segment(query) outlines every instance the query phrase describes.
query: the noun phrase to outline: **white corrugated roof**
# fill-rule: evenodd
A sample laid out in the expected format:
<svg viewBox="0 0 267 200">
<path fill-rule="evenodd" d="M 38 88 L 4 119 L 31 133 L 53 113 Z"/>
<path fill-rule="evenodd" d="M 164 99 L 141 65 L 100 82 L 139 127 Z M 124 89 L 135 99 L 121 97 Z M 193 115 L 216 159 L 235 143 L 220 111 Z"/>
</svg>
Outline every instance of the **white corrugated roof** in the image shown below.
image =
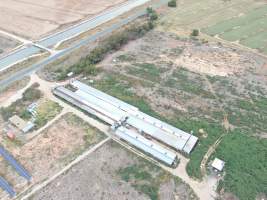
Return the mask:
<svg viewBox="0 0 267 200">
<path fill-rule="evenodd" d="M 117 121 L 118 121 L 123 117 L 127 115 L 127 113 L 116 107 L 100 99 L 96 98 L 96 97 L 85 92 L 81 90 L 77 90 L 75 93 L 79 96 L 83 98 L 86 101 L 91 104 L 92 107 L 95 107 L 93 108 L 101 113 L 103 113 L 113 119 Z"/>
<path fill-rule="evenodd" d="M 190 154 L 193 149 L 197 143 L 198 142 L 198 138 L 196 136 L 192 135 L 191 135 L 189 139 L 187 141 L 184 147 L 183 146 L 183 151 L 187 153 L 188 154 Z"/>
<path fill-rule="evenodd" d="M 79 81 L 76 80 L 71 83 L 72 86 L 81 90 L 87 93 L 105 101 L 112 105 L 116 106 L 116 107 L 126 111 L 132 110 L 130 111 L 136 111 L 139 109 L 135 107 L 118 99 L 107 94 L 98 90 L 83 83 Z"/>
<path fill-rule="evenodd" d="M 182 140 L 180 140 L 174 135 L 169 134 L 165 132 L 159 128 L 145 121 L 140 119 L 133 116 L 130 116 L 127 121 L 128 124 L 138 129 L 138 130 L 142 130 L 142 131 L 158 140 L 163 142 L 168 145 L 178 150 L 182 150 L 183 146 L 184 148 L 185 142 Z"/>
<path fill-rule="evenodd" d="M 52 91 L 57 95 L 71 103 L 77 106 L 91 114 L 96 116 L 101 119 L 107 123 L 111 125 L 115 122 L 114 119 L 112 119 L 105 115 L 101 114 L 93 108 L 91 107 L 92 105 L 85 100 L 84 99 L 73 92 L 61 86 L 58 87 L 54 89 L 56 90 Z"/>
<path fill-rule="evenodd" d="M 121 138 L 138 148 L 144 151 L 145 152 L 150 154 L 157 159 L 162 161 L 169 165 L 171 165 L 175 162 L 176 156 L 177 158 L 176 154 L 170 151 L 151 141 L 145 138 L 141 135 L 136 133 L 135 132 L 123 127 L 119 127 L 115 132 L 116 135 Z"/>
</svg>

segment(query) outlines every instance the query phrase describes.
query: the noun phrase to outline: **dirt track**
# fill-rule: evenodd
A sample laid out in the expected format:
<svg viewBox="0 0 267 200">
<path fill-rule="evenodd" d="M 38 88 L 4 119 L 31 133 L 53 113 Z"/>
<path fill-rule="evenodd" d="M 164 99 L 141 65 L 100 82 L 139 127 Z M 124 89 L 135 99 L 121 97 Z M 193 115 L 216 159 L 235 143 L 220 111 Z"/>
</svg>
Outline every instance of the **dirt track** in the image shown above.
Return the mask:
<svg viewBox="0 0 267 200">
<path fill-rule="evenodd" d="M 126 0 L 103 0 L 97 1 L 75 0 L 53 0 L 43 1 L 39 0 L 11 1 L 0 0 L 0 29 L 4 30 L 8 32 L 28 38 L 39 38 L 39 37 L 64 26 L 78 21 L 84 18 L 91 17 L 104 10 L 121 3 Z"/>
</svg>

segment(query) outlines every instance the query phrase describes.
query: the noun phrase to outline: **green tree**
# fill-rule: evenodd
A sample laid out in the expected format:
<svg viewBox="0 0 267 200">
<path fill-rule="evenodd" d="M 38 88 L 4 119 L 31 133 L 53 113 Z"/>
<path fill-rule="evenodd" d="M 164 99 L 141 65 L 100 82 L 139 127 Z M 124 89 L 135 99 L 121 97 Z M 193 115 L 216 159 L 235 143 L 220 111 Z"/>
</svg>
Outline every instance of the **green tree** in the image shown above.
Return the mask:
<svg viewBox="0 0 267 200">
<path fill-rule="evenodd" d="M 171 7 L 176 7 L 177 5 L 177 4 L 176 0 L 171 0 L 168 2 L 168 6 Z"/>
<path fill-rule="evenodd" d="M 192 30 L 191 36 L 195 36 L 193 37 L 199 36 L 199 30 L 197 29 L 193 29 L 193 32 Z"/>
</svg>

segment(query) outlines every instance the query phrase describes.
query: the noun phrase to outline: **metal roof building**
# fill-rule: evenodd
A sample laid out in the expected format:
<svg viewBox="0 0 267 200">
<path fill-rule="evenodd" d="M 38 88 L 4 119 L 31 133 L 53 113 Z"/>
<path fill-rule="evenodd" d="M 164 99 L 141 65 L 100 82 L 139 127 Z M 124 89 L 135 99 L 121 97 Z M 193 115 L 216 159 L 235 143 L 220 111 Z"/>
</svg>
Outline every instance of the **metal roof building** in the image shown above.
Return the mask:
<svg viewBox="0 0 267 200">
<path fill-rule="evenodd" d="M 0 187 L 10 195 L 10 197 L 15 197 L 16 193 L 6 180 L 2 177 L 0 175 Z"/>
<path fill-rule="evenodd" d="M 13 157 L 13 156 L 8 153 L 4 148 L 0 146 L 0 155 L 5 158 L 5 159 L 19 174 L 23 177 L 29 181 L 31 180 L 31 175 L 16 161 Z"/>
<path fill-rule="evenodd" d="M 195 136 L 190 134 L 162 121 L 148 115 L 142 112 L 137 112 L 139 113 L 136 113 L 135 117 L 141 119 L 146 122 L 149 123 L 165 132 L 165 133 L 169 133 L 169 135 L 174 135 L 178 144 L 174 145 L 169 145 L 171 146 L 185 152 L 189 154 L 193 149 L 197 143 L 198 142 L 198 138 Z M 163 138 L 167 144 L 169 143 L 168 138 L 169 136 Z"/>
<path fill-rule="evenodd" d="M 83 83 L 79 81 L 72 81 L 72 86 L 88 94 L 87 96 L 93 96 L 99 99 L 97 101 L 104 101 L 109 104 L 109 106 L 113 105 L 122 110 L 126 111 L 129 117 L 127 123 L 141 130 L 150 135 L 156 139 L 163 142 L 168 145 L 178 150 L 183 151 L 189 154 L 193 150 L 199 139 L 195 136 L 185 132 L 181 130 L 162 121 L 148 115 L 140 111 L 135 107 L 128 104 L 118 99 L 100 91 Z"/>
<path fill-rule="evenodd" d="M 101 120 L 101 116 L 105 116 L 108 120 L 103 120 L 111 125 L 126 117 L 128 118 L 125 123 L 133 127 L 138 130 L 143 132 L 161 142 L 177 150 L 182 151 L 189 154 L 197 143 L 198 139 L 197 137 L 185 132 L 157 119 L 146 114 L 140 111 L 135 107 L 128 104 L 116 98 L 102 92 L 83 83 L 79 81 L 74 81 L 70 84 L 78 90 L 74 92 L 61 87 L 56 88 L 56 90 L 60 90 L 64 93 L 63 96 L 68 95 L 71 99 L 68 101 L 75 101 L 74 104 L 82 108 L 86 110 L 92 114 L 98 116 Z M 81 106 L 78 104 L 82 104 Z M 82 107 L 86 107 L 85 109 Z M 89 110 L 93 110 L 92 112 Z"/>
<path fill-rule="evenodd" d="M 111 125 L 115 123 L 114 119 L 109 118 L 108 116 L 104 115 L 105 111 L 103 114 L 98 113 L 94 108 L 90 107 L 94 105 L 90 105 L 86 100 L 79 96 L 75 93 L 61 86 L 58 87 L 56 87 L 53 91 L 54 94 L 60 97 L 76 106 L 89 113 L 97 117 L 102 120 Z"/>
<path fill-rule="evenodd" d="M 118 99 L 107 94 L 98 90 L 83 83 L 79 81 L 76 80 L 71 83 L 71 85 L 74 87 L 87 93 L 105 101 L 112 105 L 116 106 L 116 107 L 121 109 L 125 111 L 138 111 L 138 108 L 135 107 Z"/>
<path fill-rule="evenodd" d="M 135 132 L 123 127 L 119 127 L 115 132 L 115 136 L 116 135 L 139 149 L 140 149 L 145 152 L 150 154 L 155 158 L 171 166 L 172 165 L 176 162 L 177 158 L 176 154 L 170 151 L 151 141 L 147 139 L 141 135 L 136 133 Z"/>
<path fill-rule="evenodd" d="M 174 135 L 169 134 L 165 132 L 159 128 L 145 121 L 135 117 L 130 116 L 127 121 L 128 124 L 138 129 L 138 130 L 142 130 L 145 133 L 162 142 L 178 150 L 182 150 L 182 149 L 184 145 L 184 141 L 182 140 L 180 140 Z"/>
<path fill-rule="evenodd" d="M 108 116 L 116 121 L 118 121 L 128 114 L 126 112 L 107 102 L 97 98 L 96 97 L 85 92 L 81 90 L 77 90 L 75 93 L 82 98 L 93 105 L 94 105 L 95 109 L 101 113 L 104 112 Z"/>
</svg>

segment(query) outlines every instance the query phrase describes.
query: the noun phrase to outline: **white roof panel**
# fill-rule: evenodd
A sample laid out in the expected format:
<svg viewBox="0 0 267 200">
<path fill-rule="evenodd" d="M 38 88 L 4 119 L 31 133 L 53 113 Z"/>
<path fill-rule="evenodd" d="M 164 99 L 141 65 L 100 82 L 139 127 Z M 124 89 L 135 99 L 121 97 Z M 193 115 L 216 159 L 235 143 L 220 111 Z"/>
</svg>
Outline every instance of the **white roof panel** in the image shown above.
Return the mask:
<svg viewBox="0 0 267 200">
<path fill-rule="evenodd" d="M 142 112 L 138 112 L 138 115 L 136 115 L 137 117 L 142 119 L 148 122 L 153 124 L 158 127 L 171 134 L 173 134 L 180 138 L 182 140 L 187 141 L 189 138 L 190 136 L 191 135 L 181 130 L 162 121 L 148 115 Z"/>
<path fill-rule="evenodd" d="M 191 135 L 189 139 L 186 143 L 187 144 L 183 147 L 183 151 L 187 153 L 188 154 L 190 154 L 193 149 L 197 143 L 198 142 L 198 138 L 196 136 L 192 135 Z"/>
<path fill-rule="evenodd" d="M 114 122 L 114 120 L 105 115 L 101 114 L 94 109 L 91 104 L 90 104 L 85 100 L 84 99 L 73 92 L 61 86 L 59 86 L 53 90 L 54 93 L 62 98 L 75 105 L 86 111 L 91 114 L 96 116 L 101 119 L 107 123 L 112 125 Z"/>
<path fill-rule="evenodd" d="M 96 97 L 85 92 L 81 90 L 77 90 L 75 93 L 79 96 L 83 98 L 86 102 L 90 103 L 92 107 L 98 111 L 105 114 L 106 115 L 113 119 L 117 121 L 119 121 L 122 117 L 127 116 L 127 113 L 116 107 L 100 99 L 96 98 Z"/>
<path fill-rule="evenodd" d="M 159 160 L 160 160 L 168 164 L 168 165 L 172 165 L 177 157 L 176 154 L 166 149 L 155 143 L 132 131 L 123 127 L 119 127 L 115 132 L 116 135 L 121 138 L 138 148 L 150 154 Z"/>
<path fill-rule="evenodd" d="M 143 131 L 147 134 L 153 137 L 158 140 L 163 142 L 168 145 L 178 150 L 182 150 L 186 142 L 182 141 L 184 140 L 180 140 L 174 135 L 170 134 L 151 124 L 146 122 L 146 121 L 140 119 L 133 116 L 130 116 L 127 121 L 128 124 L 138 129 Z"/>
<path fill-rule="evenodd" d="M 71 85 L 87 93 L 92 95 L 109 103 L 110 104 L 115 106 L 123 110 L 128 111 L 136 111 L 139 109 L 135 107 L 118 99 L 107 94 L 98 90 L 83 83 L 79 81 L 76 80 L 72 82 Z"/>
</svg>

